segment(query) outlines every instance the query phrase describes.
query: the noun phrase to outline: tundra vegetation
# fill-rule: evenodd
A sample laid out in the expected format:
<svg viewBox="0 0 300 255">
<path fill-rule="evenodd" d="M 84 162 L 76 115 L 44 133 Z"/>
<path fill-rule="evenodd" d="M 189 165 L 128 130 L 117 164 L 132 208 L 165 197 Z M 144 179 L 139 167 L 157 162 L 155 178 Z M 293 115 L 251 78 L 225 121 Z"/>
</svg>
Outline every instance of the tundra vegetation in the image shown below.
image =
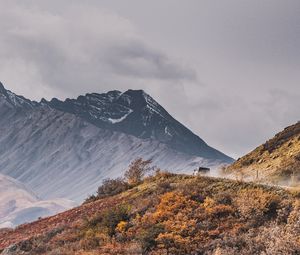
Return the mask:
<svg viewBox="0 0 300 255">
<path fill-rule="evenodd" d="M 99 210 L 88 216 L 81 214 L 75 221 L 56 228 L 41 235 L 32 237 L 16 244 L 5 250 L 6 254 L 77 254 L 83 255 L 106 254 L 150 254 L 154 255 L 181 254 L 204 254 L 221 255 L 259 254 L 263 255 L 290 254 L 300 254 L 300 193 L 296 190 L 287 190 L 275 187 L 226 179 L 200 176 L 177 175 L 159 170 L 151 171 L 151 175 L 144 175 L 152 169 L 151 162 L 139 159 L 132 163 L 124 179 L 107 180 L 99 187 L 97 195 L 88 198 L 81 209 L 88 215 L 88 208 L 92 208 L 100 203 L 105 205 L 104 209 Z"/>
</svg>

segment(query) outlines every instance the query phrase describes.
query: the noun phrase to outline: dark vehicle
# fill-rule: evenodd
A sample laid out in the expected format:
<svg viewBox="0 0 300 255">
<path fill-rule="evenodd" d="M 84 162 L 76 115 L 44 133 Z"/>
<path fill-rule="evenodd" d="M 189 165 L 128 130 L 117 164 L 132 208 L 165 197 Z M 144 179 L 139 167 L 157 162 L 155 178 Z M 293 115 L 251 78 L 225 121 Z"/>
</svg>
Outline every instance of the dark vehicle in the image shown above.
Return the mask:
<svg viewBox="0 0 300 255">
<path fill-rule="evenodd" d="M 193 175 L 198 175 L 208 173 L 210 170 L 210 168 L 204 167 L 200 167 L 197 169 L 195 169 Z"/>
</svg>

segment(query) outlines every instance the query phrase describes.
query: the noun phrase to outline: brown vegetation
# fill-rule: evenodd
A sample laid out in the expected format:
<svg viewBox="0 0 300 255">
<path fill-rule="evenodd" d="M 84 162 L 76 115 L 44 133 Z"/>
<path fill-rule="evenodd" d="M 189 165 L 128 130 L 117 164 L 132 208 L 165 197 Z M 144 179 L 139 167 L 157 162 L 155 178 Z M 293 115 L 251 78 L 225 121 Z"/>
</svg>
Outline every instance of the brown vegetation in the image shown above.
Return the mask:
<svg viewBox="0 0 300 255">
<path fill-rule="evenodd" d="M 82 206 L 66 212 L 34 223 L 21 226 L 15 230 L 0 234 L 0 245 L 1 249 L 13 245 L 5 250 L 6 254 L 86 254 L 215 254 L 229 255 L 242 254 L 300 254 L 300 204 L 298 192 L 291 192 L 278 188 L 209 177 L 178 175 L 157 171 L 155 175 L 146 177 L 136 185 L 130 187 L 118 194 L 107 186 L 115 187 L 115 182 L 104 182 L 105 189 L 100 187 L 101 196 L 95 196 L 94 201 L 87 203 Z"/>
</svg>

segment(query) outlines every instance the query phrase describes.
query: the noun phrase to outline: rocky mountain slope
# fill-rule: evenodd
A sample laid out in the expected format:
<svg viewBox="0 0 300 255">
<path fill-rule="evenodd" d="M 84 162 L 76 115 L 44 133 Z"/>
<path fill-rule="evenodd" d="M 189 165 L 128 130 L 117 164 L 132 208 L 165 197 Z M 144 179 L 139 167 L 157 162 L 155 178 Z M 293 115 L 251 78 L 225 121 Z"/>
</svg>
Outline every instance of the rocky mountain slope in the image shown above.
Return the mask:
<svg viewBox="0 0 300 255">
<path fill-rule="evenodd" d="M 82 201 L 87 195 L 93 193 L 104 178 L 112 178 L 122 175 L 131 161 L 139 157 L 153 160 L 154 164 L 163 169 L 171 169 L 176 172 L 190 172 L 198 166 L 216 167 L 224 163 L 232 162 L 232 159 L 213 149 L 175 120 L 160 106 L 152 98 L 141 91 L 128 91 L 124 93 L 113 91 L 103 94 L 90 94 L 82 96 L 75 100 L 68 100 L 61 102 L 55 99 L 49 102 L 42 100 L 39 104 L 6 90 L 0 83 L 0 172 L 10 176 L 22 182 L 32 189 L 43 199 L 50 199 L 58 197 L 63 197 L 78 201 Z M 186 147 L 180 149 L 181 145 Z"/>
<path fill-rule="evenodd" d="M 257 176 L 259 180 L 269 181 L 285 185 L 294 185 L 298 183 L 300 175 L 300 122 L 297 123 L 286 128 L 281 132 L 277 134 L 271 139 L 264 143 L 248 154 L 239 159 L 226 169 L 226 173 L 238 173 L 242 174 L 247 178 L 255 179 Z"/>
<path fill-rule="evenodd" d="M 29 254 L 93 255 L 102 254 L 205 254 L 211 255 L 224 254 L 238 255 L 243 254 L 299 254 L 300 250 L 299 235 L 299 202 L 297 202 L 297 194 L 279 188 L 229 180 L 204 177 L 196 177 L 166 173 L 159 173 L 154 176 L 146 179 L 140 184 L 122 193 L 94 201 L 54 216 L 23 225 L 14 230 L 7 230 L 0 232 L 0 248 L 4 255 Z"/>
<path fill-rule="evenodd" d="M 216 159 L 228 162 L 231 160 L 225 155 L 210 147 L 201 139 L 177 121 L 160 105 L 150 96 L 141 90 L 129 90 L 123 93 L 119 91 L 112 91 L 102 94 L 88 94 L 84 96 L 80 96 L 76 99 L 68 99 L 63 102 L 57 99 L 53 99 L 49 102 L 43 100 L 43 103 L 61 111 L 72 113 L 101 128 L 117 131 L 124 133 L 130 134 L 138 138 L 147 139 L 153 139 L 168 145 L 171 148 L 181 152 L 214 160 Z"/>
<path fill-rule="evenodd" d="M 0 174 L 0 228 L 13 227 L 18 225 L 24 222 L 30 222 L 34 220 L 38 219 L 38 217 L 44 217 L 58 213 L 74 207 L 75 203 L 66 199 L 57 199 L 45 201 L 41 200 L 30 190 L 23 184 L 9 177 Z"/>
</svg>

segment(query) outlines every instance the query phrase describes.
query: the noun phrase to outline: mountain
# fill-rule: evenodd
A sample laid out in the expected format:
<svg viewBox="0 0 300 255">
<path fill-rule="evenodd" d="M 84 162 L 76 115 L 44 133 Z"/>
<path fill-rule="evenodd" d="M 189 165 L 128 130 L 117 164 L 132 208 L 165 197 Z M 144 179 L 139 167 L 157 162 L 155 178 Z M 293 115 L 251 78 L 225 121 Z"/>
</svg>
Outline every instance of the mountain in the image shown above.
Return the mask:
<svg viewBox="0 0 300 255">
<path fill-rule="evenodd" d="M 0 174 L 0 228 L 13 227 L 25 222 L 30 222 L 39 218 L 37 217 L 44 217 L 58 213 L 66 210 L 71 208 L 75 206 L 74 202 L 64 199 L 57 199 L 46 201 L 41 200 L 29 189 L 23 184 L 9 177 Z"/>
<path fill-rule="evenodd" d="M 257 175 L 259 179 L 274 182 L 281 182 L 292 185 L 299 181 L 300 173 L 300 122 L 297 123 L 286 128 L 265 143 L 261 145 L 251 152 L 239 159 L 227 168 L 226 171 L 230 173 L 242 173 L 245 177 L 256 178 Z"/>
<path fill-rule="evenodd" d="M 64 101 L 53 99 L 49 102 L 43 100 L 43 102 L 55 109 L 74 114 L 95 125 L 101 128 L 107 129 L 133 135 L 138 138 L 145 139 L 153 139 L 168 145 L 172 149 L 191 155 L 203 157 L 209 159 L 214 159 L 222 160 L 229 163 L 232 159 L 220 152 L 208 146 L 205 142 L 176 120 L 160 105 L 150 96 L 141 90 L 129 90 L 123 93 L 119 91 L 112 91 L 102 94 L 88 94 L 84 96 L 80 96 L 76 99 L 68 99 Z"/>
<path fill-rule="evenodd" d="M 0 172 L 10 176 L 24 183 L 43 199 L 52 199 L 58 197 L 62 197 L 77 201 L 82 201 L 89 194 L 93 193 L 104 178 L 114 178 L 122 175 L 132 161 L 138 157 L 152 159 L 154 164 L 163 169 L 167 169 L 177 172 L 190 172 L 199 165 L 213 168 L 225 163 L 232 162 L 232 159 L 210 147 L 198 137 L 175 120 L 157 103 L 143 91 L 134 91 L 130 90 L 124 93 L 113 91 L 103 94 L 89 94 L 79 97 L 75 100 L 68 99 L 64 102 L 54 99 L 48 102 L 44 99 L 38 103 L 16 95 L 0 85 Z M 181 144 L 185 148 L 180 149 Z"/>
<path fill-rule="evenodd" d="M 300 250 L 299 235 L 299 202 L 295 194 L 285 189 L 276 187 L 215 178 L 160 173 L 155 176 L 144 180 L 141 184 L 114 196 L 109 196 L 80 206 L 59 214 L 20 226 L 14 230 L 5 230 L 0 233 L 0 253 L 4 255 L 35 255 L 58 254 L 62 255 L 97 254 L 109 255 L 114 254 L 205 254 L 209 255 L 228 254 L 232 255 L 249 254 L 299 254 Z"/>
<path fill-rule="evenodd" d="M 1 106 L 0 110 L 1 115 L 7 113 L 9 109 L 16 108 L 25 110 L 29 110 L 39 105 L 39 103 L 30 100 L 25 98 L 22 96 L 18 96 L 13 93 L 10 91 L 5 89 L 2 83 L 0 81 L 0 92 L 1 102 L 0 100 Z"/>
</svg>

